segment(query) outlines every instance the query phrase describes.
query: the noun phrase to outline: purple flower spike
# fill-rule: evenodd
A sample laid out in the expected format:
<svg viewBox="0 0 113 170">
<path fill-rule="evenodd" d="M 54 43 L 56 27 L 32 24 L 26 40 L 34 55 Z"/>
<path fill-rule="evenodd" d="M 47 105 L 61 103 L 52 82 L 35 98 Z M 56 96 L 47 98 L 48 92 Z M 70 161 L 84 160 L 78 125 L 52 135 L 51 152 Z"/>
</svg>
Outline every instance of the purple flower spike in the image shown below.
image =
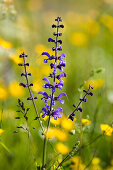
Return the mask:
<svg viewBox="0 0 113 170">
<path fill-rule="evenodd" d="M 61 104 L 64 104 L 64 100 L 59 99 L 64 96 L 68 96 L 64 93 L 60 93 L 60 94 L 57 98 L 57 100 L 59 100 Z"/>
<path fill-rule="evenodd" d="M 58 118 L 61 118 L 61 114 L 58 113 L 63 110 L 61 109 L 63 108 L 59 108 L 55 110 L 52 112 L 52 115 L 56 121 Z"/>
<path fill-rule="evenodd" d="M 50 58 L 50 54 L 48 52 L 44 52 L 40 55 L 45 55 Z"/>
<path fill-rule="evenodd" d="M 24 88 L 28 86 L 23 83 L 21 83 L 19 85 L 24 87 Z"/>
<path fill-rule="evenodd" d="M 56 41 L 51 38 L 50 39 L 49 37 L 48 42 L 54 42 Z"/>
<path fill-rule="evenodd" d="M 41 79 L 47 82 L 47 83 L 42 86 L 45 88 L 52 88 L 52 85 L 50 84 L 48 79 L 46 78 Z"/>
<path fill-rule="evenodd" d="M 43 99 L 42 97 L 41 100 L 44 99 L 44 102 L 47 103 L 47 102 L 50 98 L 48 94 L 45 92 L 41 91 L 39 92 L 38 93 L 38 94 L 42 94 L 43 95 Z"/>
</svg>

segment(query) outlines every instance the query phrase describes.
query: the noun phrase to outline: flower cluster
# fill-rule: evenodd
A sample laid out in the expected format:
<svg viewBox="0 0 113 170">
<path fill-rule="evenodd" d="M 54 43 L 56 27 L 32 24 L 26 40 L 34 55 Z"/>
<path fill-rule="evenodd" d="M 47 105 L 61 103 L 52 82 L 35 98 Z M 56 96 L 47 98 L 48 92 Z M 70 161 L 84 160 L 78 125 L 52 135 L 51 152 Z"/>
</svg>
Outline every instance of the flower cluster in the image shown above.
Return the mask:
<svg viewBox="0 0 113 170">
<path fill-rule="evenodd" d="M 51 38 L 48 39 L 48 42 L 53 42 L 55 44 L 53 48 L 52 49 L 55 53 L 55 55 L 51 55 L 47 52 L 43 52 L 42 55 L 47 57 L 48 58 L 44 59 L 44 63 L 47 63 L 49 60 L 54 62 L 49 63 L 52 70 L 52 72 L 48 77 L 52 79 L 53 80 L 51 84 L 49 80 L 50 79 L 45 78 L 41 79 L 46 83 L 43 86 L 43 88 L 48 88 L 52 90 L 52 94 L 49 95 L 49 94 L 44 91 L 41 91 L 37 94 L 41 94 L 43 97 L 42 96 L 41 100 L 44 99 L 44 103 L 46 103 L 44 108 L 42 108 L 43 113 L 42 117 L 44 118 L 46 115 L 51 116 L 53 116 L 55 120 L 56 120 L 61 117 L 61 114 L 58 113 L 63 110 L 62 109 L 62 108 L 53 109 L 52 106 L 56 104 L 54 103 L 59 100 L 62 105 L 64 102 L 64 100 L 60 99 L 64 96 L 66 96 L 66 94 L 65 93 L 61 93 L 56 97 L 55 98 L 54 94 L 57 88 L 61 90 L 64 84 L 62 78 L 66 77 L 66 73 L 64 71 L 63 73 L 63 68 L 64 68 L 66 64 L 65 55 L 66 54 L 62 53 L 60 55 L 56 54 L 59 52 L 57 51 L 62 51 L 62 46 L 61 48 L 62 40 L 59 39 L 59 36 L 62 36 L 62 33 L 59 32 L 59 28 L 64 28 L 64 25 L 60 24 L 62 21 L 61 17 L 56 17 L 58 18 L 54 20 L 58 23 L 52 25 L 52 28 L 56 28 L 56 32 L 53 33 L 55 39 Z M 49 105 L 47 104 L 48 100 L 50 100 L 50 104 Z M 59 73 L 57 73 L 57 71 L 58 69 Z M 57 79 L 58 83 L 56 81 Z"/>
<path fill-rule="evenodd" d="M 73 121 L 74 120 L 75 112 L 78 111 L 82 112 L 82 107 L 81 109 L 80 104 L 83 102 L 87 102 L 87 100 L 86 96 L 88 95 L 93 96 L 93 93 L 89 91 L 90 89 L 94 89 L 90 84 L 88 90 L 86 90 L 84 88 L 83 92 L 85 93 L 84 97 L 79 99 L 80 101 L 78 105 L 76 106 L 74 103 L 73 106 L 75 108 L 73 112 L 69 115 L 69 119 L 71 119 Z"/>
</svg>

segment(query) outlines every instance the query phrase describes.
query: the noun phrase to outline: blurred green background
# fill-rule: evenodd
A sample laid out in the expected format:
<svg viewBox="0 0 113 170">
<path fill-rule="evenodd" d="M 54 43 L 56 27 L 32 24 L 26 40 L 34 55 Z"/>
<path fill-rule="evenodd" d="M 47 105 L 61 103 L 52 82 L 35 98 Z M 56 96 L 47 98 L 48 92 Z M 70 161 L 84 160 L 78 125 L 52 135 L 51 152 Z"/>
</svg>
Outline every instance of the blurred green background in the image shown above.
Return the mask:
<svg viewBox="0 0 113 170">
<path fill-rule="evenodd" d="M 47 41 L 49 37 L 53 38 L 52 34 L 54 31 L 51 26 L 57 16 L 61 16 L 64 24 L 63 35 L 61 38 L 63 41 L 62 47 L 66 57 L 66 67 L 64 71 L 68 74 L 64 81 L 64 86 L 62 91 L 67 93 L 67 97 L 63 106 L 63 115 L 68 116 L 73 110 L 72 105 L 79 103 L 80 88 L 83 83 L 86 89 L 89 82 L 94 86 L 94 97 L 88 97 L 88 102 L 83 105 L 83 112 L 82 117 L 91 121 L 89 126 L 84 125 L 85 129 L 83 137 L 82 138 L 84 144 L 101 134 L 100 124 L 106 124 L 111 125 L 113 120 L 113 0 L 42 0 L 0 0 L 0 130 L 0 170 L 6 169 L 9 170 L 29 170 L 36 169 L 37 163 L 41 165 L 42 157 L 43 138 L 41 136 L 41 132 L 38 121 L 33 121 L 36 116 L 31 102 L 26 100 L 29 95 L 27 90 L 17 85 L 21 82 L 24 82 L 24 78 L 19 75 L 24 70 L 17 65 L 20 61 L 19 56 L 23 51 L 28 54 L 29 58 L 26 59 L 30 64 L 29 70 L 32 74 L 30 80 L 34 85 L 32 89 L 35 95 L 42 89 L 42 78 L 47 77 L 51 71 L 48 64 L 43 64 L 44 57 L 40 55 L 44 51 L 51 52 L 52 44 Z M 85 167 L 89 164 L 87 169 L 96 170 L 98 169 L 113 170 L 113 135 L 102 137 L 90 146 L 82 150 L 81 157 L 82 163 Z M 64 143 L 63 144 L 68 147 L 67 150 L 72 148 L 72 147 L 78 139 L 78 134 L 80 114 L 79 113 L 75 114 L 77 119 L 74 124 L 75 136 L 68 132 L 71 128 L 63 128 L 62 122 L 57 125 L 52 125 L 64 132 L 67 136 L 66 139 L 53 139 L 48 145 L 47 158 L 48 156 L 48 162 L 57 155 L 58 158 L 62 159 L 58 153 L 66 154 L 58 150 L 58 144 Z M 26 107 L 30 107 L 28 124 L 26 124 L 24 119 L 19 120 L 15 120 L 15 116 L 19 114 L 16 112 L 17 108 L 18 97 L 25 103 Z M 12 132 L 18 130 L 16 127 L 20 125 L 28 126 L 31 134 L 29 139 L 26 132 L 19 130 L 20 132 L 16 134 Z M 37 105 L 39 114 L 44 104 L 38 96 Z M 77 167 L 75 166 L 66 165 L 64 169 L 77 169 Z M 96 161 L 92 161 L 89 163 L 94 157 Z M 57 106 L 62 107 L 58 103 Z M 42 123 L 46 125 L 46 121 Z M 59 148 L 63 148 L 60 144 Z M 75 160 L 79 158 L 76 157 Z"/>
</svg>

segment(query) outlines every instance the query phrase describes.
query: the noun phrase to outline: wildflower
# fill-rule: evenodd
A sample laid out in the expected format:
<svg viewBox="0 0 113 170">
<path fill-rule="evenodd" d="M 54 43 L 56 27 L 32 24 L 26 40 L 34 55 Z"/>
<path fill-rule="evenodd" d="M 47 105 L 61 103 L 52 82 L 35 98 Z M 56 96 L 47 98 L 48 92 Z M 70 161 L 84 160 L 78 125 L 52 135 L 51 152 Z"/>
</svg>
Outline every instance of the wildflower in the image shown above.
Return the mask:
<svg viewBox="0 0 113 170">
<path fill-rule="evenodd" d="M 62 128 L 63 128 L 70 131 L 74 129 L 74 124 L 71 120 L 64 116 L 63 116 L 61 120 L 61 124 Z"/>
<path fill-rule="evenodd" d="M 81 109 L 80 105 L 82 102 L 86 102 L 87 100 L 86 96 L 88 95 L 93 96 L 93 93 L 88 90 L 93 89 L 93 86 L 89 85 L 89 87 L 87 91 L 85 89 L 82 91 L 86 94 L 83 96 L 84 97 L 79 99 L 80 101 L 78 105 L 76 106 L 74 103 L 73 106 L 75 108 L 73 112 L 69 115 L 69 120 L 70 118 L 73 122 L 74 120 L 75 112 L 78 111 L 82 112 L 82 107 Z"/>
<path fill-rule="evenodd" d="M 82 119 L 82 124 L 87 126 L 91 124 L 91 123 L 92 122 L 87 119 Z"/>
<path fill-rule="evenodd" d="M 71 160 L 73 164 L 71 164 L 70 168 L 73 170 L 78 170 L 76 169 L 84 170 L 85 168 L 85 166 L 82 162 L 80 157 L 79 156 L 75 156 L 71 158 Z"/>
<path fill-rule="evenodd" d="M 98 165 L 100 163 L 100 159 L 98 157 L 94 157 L 92 161 L 93 166 L 94 165 Z"/>
<path fill-rule="evenodd" d="M 86 34 L 82 32 L 76 32 L 72 34 L 70 40 L 73 45 L 78 46 L 86 46 L 88 43 L 88 38 Z"/>
<path fill-rule="evenodd" d="M 0 129 L 0 137 L 1 135 L 4 131 L 3 129 Z"/>
<path fill-rule="evenodd" d="M 70 148 L 62 143 L 57 143 L 56 148 L 58 152 L 64 155 L 65 154 L 69 152 Z"/>
<path fill-rule="evenodd" d="M 87 88 L 90 84 L 91 85 L 94 87 L 94 90 L 101 88 L 104 86 L 104 81 L 101 79 L 98 79 L 94 80 L 88 80 L 85 85 L 86 85 Z"/>
<path fill-rule="evenodd" d="M 0 45 L 5 48 L 8 49 L 12 48 L 12 44 L 9 42 L 2 39 L 0 39 Z"/>
<path fill-rule="evenodd" d="M 100 126 L 101 130 L 103 133 L 104 134 L 108 136 L 111 136 L 113 131 L 113 128 L 110 126 L 106 124 L 101 124 Z"/>
<path fill-rule="evenodd" d="M 0 100 L 6 100 L 8 96 L 7 89 L 5 87 L 1 86 L 0 89 Z"/>
<path fill-rule="evenodd" d="M 9 91 L 12 96 L 17 98 L 23 96 L 24 94 L 25 93 L 23 88 L 19 86 L 19 83 L 15 81 L 14 81 L 10 83 L 9 87 Z"/>
<path fill-rule="evenodd" d="M 62 108 L 55 109 L 51 106 L 55 105 L 55 102 L 60 101 L 61 104 L 65 103 L 64 102 L 64 100 L 62 100 L 62 97 L 67 95 L 65 93 L 61 93 L 56 97 L 54 94 L 56 90 L 57 89 L 58 89 L 62 90 L 63 84 L 63 80 L 60 79 L 66 77 L 66 73 L 64 71 L 63 73 L 63 68 L 64 68 L 66 63 L 65 58 L 65 54 L 63 53 L 62 52 L 60 56 L 58 56 L 57 52 L 62 50 L 61 43 L 62 45 L 62 40 L 59 39 L 59 36 L 62 36 L 62 33 L 59 32 L 59 28 L 63 28 L 64 26 L 64 25 L 59 23 L 63 21 L 62 20 L 61 17 L 56 17 L 58 18 L 54 20 L 58 23 L 52 25 L 52 28 L 56 28 L 57 30 L 58 31 L 53 33 L 54 37 L 55 35 L 55 39 L 53 38 L 49 38 L 47 42 L 54 43 L 55 46 L 51 49 L 56 53 L 54 54 L 52 54 L 48 52 L 44 51 L 41 55 L 47 57 L 44 59 L 44 63 L 48 63 L 50 60 L 50 67 L 52 71 L 48 77 L 50 78 L 44 78 L 42 79 L 44 82 L 43 88 L 48 89 L 46 88 L 51 89 L 52 93 L 53 94 L 49 94 L 44 91 L 41 91 L 37 94 L 40 94 L 44 96 L 40 99 L 42 100 L 43 98 L 45 103 L 47 103 L 50 99 L 50 105 L 46 104 L 44 108 L 42 108 L 43 113 L 42 117 L 45 118 L 43 117 L 47 115 L 49 116 L 53 116 L 56 121 L 59 118 L 61 118 L 61 114 L 58 112 L 62 111 Z M 62 73 L 58 74 L 57 74 L 57 70 L 58 70 Z M 53 79 L 53 80 L 52 84 L 49 79 Z M 53 61 L 55 62 L 52 62 Z"/>
<path fill-rule="evenodd" d="M 103 24 L 113 33 L 113 17 L 109 15 L 104 14 L 104 15 L 101 16 L 101 19 L 100 19 Z"/>
</svg>

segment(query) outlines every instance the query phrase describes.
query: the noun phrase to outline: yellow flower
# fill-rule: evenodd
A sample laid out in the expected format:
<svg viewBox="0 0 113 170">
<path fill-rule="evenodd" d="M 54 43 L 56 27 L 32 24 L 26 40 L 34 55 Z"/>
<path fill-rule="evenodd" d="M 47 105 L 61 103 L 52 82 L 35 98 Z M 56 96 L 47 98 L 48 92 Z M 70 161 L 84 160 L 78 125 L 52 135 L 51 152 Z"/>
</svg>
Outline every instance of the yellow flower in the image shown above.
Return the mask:
<svg viewBox="0 0 113 170">
<path fill-rule="evenodd" d="M 40 114 L 42 120 L 43 119 L 45 121 L 49 118 L 48 117 L 47 115 L 43 118 L 42 117 L 43 113 Z"/>
<path fill-rule="evenodd" d="M 19 86 L 19 83 L 15 81 L 16 82 L 11 82 L 9 86 L 9 91 L 12 96 L 17 98 L 20 97 L 24 95 L 24 91 L 25 92 L 23 87 Z"/>
<path fill-rule="evenodd" d="M 12 44 L 9 42 L 2 39 L 0 39 L 0 45 L 5 48 L 8 49 L 12 48 Z"/>
<path fill-rule="evenodd" d="M 110 136 L 112 135 L 113 129 L 112 127 L 106 124 L 101 124 L 100 126 L 101 130 L 105 135 Z"/>
<path fill-rule="evenodd" d="M 88 43 L 88 38 L 86 34 L 82 32 L 76 32 L 72 34 L 70 40 L 73 45 L 78 46 L 86 46 Z"/>
<path fill-rule="evenodd" d="M 0 129 L 0 137 L 1 135 L 4 131 L 3 129 Z"/>
<path fill-rule="evenodd" d="M 38 92 L 42 90 L 42 82 L 40 80 L 39 82 L 37 81 L 38 82 L 34 81 L 33 83 L 32 90 L 36 92 Z"/>
<path fill-rule="evenodd" d="M 91 124 L 91 123 L 92 122 L 87 119 L 82 119 L 82 124 L 86 125 L 87 126 Z"/>
<path fill-rule="evenodd" d="M 42 67 L 41 70 L 41 74 L 46 75 L 48 75 L 51 71 L 51 70 L 50 66 L 46 66 L 46 65 Z"/>
<path fill-rule="evenodd" d="M 6 88 L 1 86 L 0 89 L 0 100 L 4 100 L 7 99 L 8 95 Z"/>
<path fill-rule="evenodd" d="M 51 123 L 55 125 L 60 125 L 61 119 L 63 118 L 60 118 L 57 120 L 54 119 L 54 117 L 51 117 Z"/>
<path fill-rule="evenodd" d="M 103 15 L 102 16 L 100 19 L 103 24 L 113 33 L 113 17 L 109 15 L 105 14 Z"/>
<path fill-rule="evenodd" d="M 62 143 L 58 142 L 60 143 L 57 143 L 56 148 L 59 153 L 64 154 L 68 153 L 70 150 L 70 148 Z"/>
<path fill-rule="evenodd" d="M 95 35 L 93 36 L 97 35 L 100 29 L 100 27 L 98 23 L 98 22 L 95 21 L 91 19 L 91 21 L 90 19 L 87 23 L 86 22 L 84 26 L 87 31 L 90 35 Z"/>
<path fill-rule="evenodd" d="M 20 63 L 22 63 L 24 61 L 20 58 L 18 58 L 20 57 L 13 54 L 9 54 L 11 55 L 9 56 L 12 61 L 17 64 Z"/>
<path fill-rule="evenodd" d="M 85 166 L 85 165 L 81 163 L 81 158 L 78 156 L 73 156 L 75 157 L 71 158 L 71 161 L 75 164 L 73 164 L 70 166 L 72 170 L 78 170 L 76 169 L 83 170 L 84 170 Z"/>
<path fill-rule="evenodd" d="M 50 139 L 55 138 L 56 138 L 61 141 L 66 141 L 68 137 L 66 133 L 63 131 L 57 128 L 52 127 L 47 130 L 49 131 L 46 131 L 45 136 Z"/>
<path fill-rule="evenodd" d="M 39 56 L 43 53 L 41 52 L 47 52 L 51 55 L 55 54 L 54 53 L 51 49 L 47 48 L 45 45 L 39 44 L 40 45 L 36 45 L 35 50 L 35 51 Z"/>
<path fill-rule="evenodd" d="M 94 157 L 92 161 L 93 166 L 94 165 L 98 165 L 100 163 L 100 159 L 98 157 Z"/>
<path fill-rule="evenodd" d="M 89 85 L 93 86 L 95 91 L 96 89 L 101 88 L 104 86 L 104 81 L 101 79 L 97 79 L 95 80 L 88 80 L 85 85 L 86 85 L 87 88 L 89 88 Z"/>
<path fill-rule="evenodd" d="M 63 116 L 61 119 L 61 126 L 65 129 L 71 131 L 69 130 L 73 130 L 74 126 L 74 122 L 67 118 L 68 117 Z"/>
</svg>

